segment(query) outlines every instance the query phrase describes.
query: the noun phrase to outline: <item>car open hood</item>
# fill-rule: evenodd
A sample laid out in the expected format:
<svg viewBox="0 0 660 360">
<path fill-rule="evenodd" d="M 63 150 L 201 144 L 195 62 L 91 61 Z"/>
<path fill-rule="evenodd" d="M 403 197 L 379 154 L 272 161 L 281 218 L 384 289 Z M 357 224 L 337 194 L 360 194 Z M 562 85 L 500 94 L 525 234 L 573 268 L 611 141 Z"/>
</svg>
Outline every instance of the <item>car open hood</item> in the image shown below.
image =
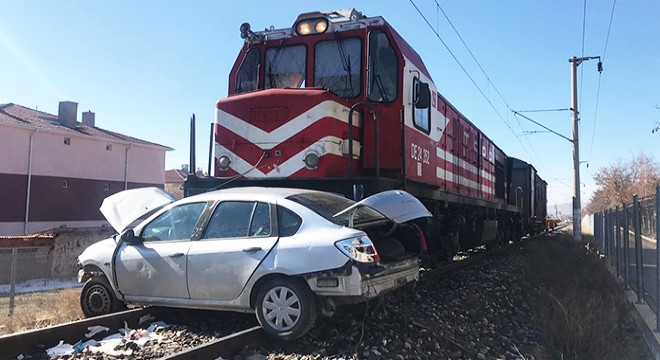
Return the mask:
<svg viewBox="0 0 660 360">
<path fill-rule="evenodd" d="M 100 208 L 100 210 L 104 216 L 116 231 L 120 233 L 136 220 L 142 216 L 161 207 L 171 203 L 175 200 L 172 197 L 161 189 L 153 187 L 147 187 L 122 191 L 105 198 Z"/>
<path fill-rule="evenodd" d="M 396 223 L 404 223 L 411 220 L 423 217 L 432 217 L 432 215 L 419 200 L 412 195 L 402 190 L 390 190 L 378 193 L 360 201 L 333 215 L 337 216 L 361 207 L 366 206 L 371 208 L 381 213 Z"/>
</svg>

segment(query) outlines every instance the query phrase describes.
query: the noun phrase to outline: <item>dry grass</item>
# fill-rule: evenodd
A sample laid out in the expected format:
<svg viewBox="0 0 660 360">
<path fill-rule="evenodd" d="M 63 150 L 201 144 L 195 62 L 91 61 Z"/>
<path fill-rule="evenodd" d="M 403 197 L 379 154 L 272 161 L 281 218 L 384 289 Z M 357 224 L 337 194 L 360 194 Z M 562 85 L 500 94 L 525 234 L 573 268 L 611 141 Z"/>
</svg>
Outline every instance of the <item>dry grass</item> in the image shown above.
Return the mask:
<svg viewBox="0 0 660 360">
<path fill-rule="evenodd" d="M 531 276 L 540 281 L 538 322 L 544 346 L 554 359 L 640 359 L 645 351 L 635 324 L 629 315 L 630 307 L 624 299 L 622 291 L 602 262 L 594 254 L 587 251 L 584 246 L 579 246 L 573 243 L 570 235 L 560 233 L 546 240 L 531 243 L 528 248 L 532 257 L 535 270 Z"/>
<path fill-rule="evenodd" d="M 22 294 L 17 295 L 15 299 L 15 307 L 13 317 L 8 317 L 9 307 L 9 297 L 4 296 L 0 298 L 0 336 L 16 332 L 39 328 L 71 321 L 83 318 L 79 303 L 80 288 L 70 288 L 59 290 Z"/>
</svg>

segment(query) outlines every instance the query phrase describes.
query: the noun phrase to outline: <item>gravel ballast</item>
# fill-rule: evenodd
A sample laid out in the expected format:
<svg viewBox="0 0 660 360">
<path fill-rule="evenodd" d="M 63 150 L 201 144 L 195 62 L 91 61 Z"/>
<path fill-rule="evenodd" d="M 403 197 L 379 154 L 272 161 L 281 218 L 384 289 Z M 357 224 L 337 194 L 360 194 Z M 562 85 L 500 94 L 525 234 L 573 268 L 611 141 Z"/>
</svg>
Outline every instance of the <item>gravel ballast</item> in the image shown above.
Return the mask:
<svg viewBox="0 0 660 360">
<path fill-rule="evenodd" d="M 438 276 L 422 275 L 422 280 L 414 287 L 410 287 L 386 297 L 380 301 L 372 301 L 366 306 L 355 306 L 329 319 L 322 318 L 308 335 L 290 343 L 272 342 L 265 348 L 248 350 L 233 359 L 402 359 L 530 359 L 539 346 L 539 333 L 531 320 L 533 311 L 530 305 L 533 301 L 534 287 L 525 280 L 524 270 L 529 265 L 524 250 L 514 248 L 512 252 L 494 257 L 477 264 Z"/>
</svg>

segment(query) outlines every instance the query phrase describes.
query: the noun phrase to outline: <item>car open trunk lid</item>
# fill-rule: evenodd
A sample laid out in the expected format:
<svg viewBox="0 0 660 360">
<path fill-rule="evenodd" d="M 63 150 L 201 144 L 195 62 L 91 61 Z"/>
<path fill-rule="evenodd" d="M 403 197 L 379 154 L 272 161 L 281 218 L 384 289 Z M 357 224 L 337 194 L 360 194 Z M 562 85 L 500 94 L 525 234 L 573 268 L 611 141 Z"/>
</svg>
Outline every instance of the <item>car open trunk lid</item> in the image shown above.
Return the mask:
<svg viewBox="0 0 660 360">
<path fill-rule="evenodd" d="M 115 230 L 120 233 L 136 220 L 148 213 L 173 202 L 174 200 L 171 196 L 161 189 L 153 187 L 147 187 L 122 191 L 105 198 L 100 208 L 101 212 Z"/>
<path fill-rule="evenodd" d="M 401 190 L 389 190 L 375 194 L 352 205 L 334 215 L 335 217 L 361 207 L 369 207 L 379 212 L 398 224 L 401 224 L 418 218 L 427 217 L 432 217 L 432 215 L 420 201 L 412 195 L 405 191 Z"/>
</svg>

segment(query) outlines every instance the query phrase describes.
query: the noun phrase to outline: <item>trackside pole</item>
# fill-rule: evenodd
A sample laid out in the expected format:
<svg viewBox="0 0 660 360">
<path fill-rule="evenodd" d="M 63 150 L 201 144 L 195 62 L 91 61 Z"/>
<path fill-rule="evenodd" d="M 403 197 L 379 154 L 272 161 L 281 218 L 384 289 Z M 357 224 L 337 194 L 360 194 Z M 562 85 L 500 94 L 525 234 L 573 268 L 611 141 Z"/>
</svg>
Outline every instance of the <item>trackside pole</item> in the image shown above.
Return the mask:
<svg viewBox="0 0 660 360">
<path fill-rule="evenodd" d="M 660 234 L 660 184 L 656 188 L 656 229 L 655 233 L 656 245 L 656 292 L 655 296 L 656 302 L 656 331 L 660 331 L 660 248 L 657 242 L 659 238 L 658 234 Z"/>
<path fill-rule="evenodd" d="M 624 259 L 624 278 L 625 288 L 628 289 L 629 287 L 629 268 L 630 264 L 629 259 L 629 237 L 628 214 L 628 208 L 627 204 L 623 204 L 623 238 L 625 254 Z"/>
<path fill-rule="evenodd" d="M 636 276 L 637 296 L 638 298 L 637 303 L 641 304 L 642 302 L 643 289 L 642 276 L 642 248 L 640 226 L 640 213 L 638 196 L 636 193 L 633 197 L 633 221 L 635 240 L 636 268 Z"/>
</svg>

